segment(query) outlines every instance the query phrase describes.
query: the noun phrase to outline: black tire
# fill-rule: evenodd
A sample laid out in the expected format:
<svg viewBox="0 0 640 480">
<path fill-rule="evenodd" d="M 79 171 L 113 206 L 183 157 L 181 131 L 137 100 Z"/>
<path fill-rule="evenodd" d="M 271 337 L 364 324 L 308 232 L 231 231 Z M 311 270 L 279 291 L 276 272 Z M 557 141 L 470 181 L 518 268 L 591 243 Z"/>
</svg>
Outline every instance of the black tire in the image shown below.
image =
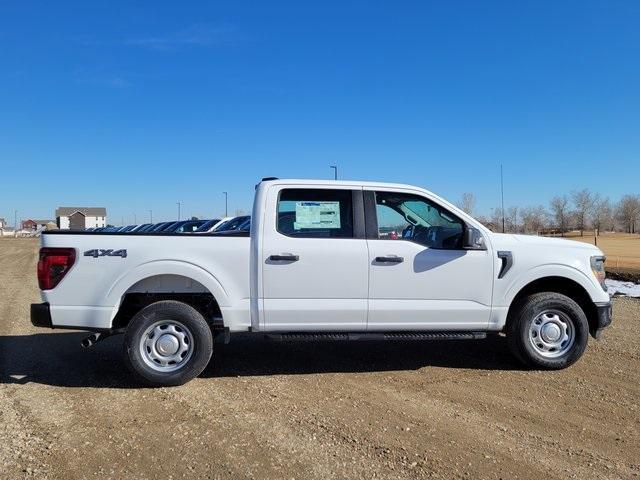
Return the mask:
<svg viewBox="0 0 640 480">
<path fill-rule="evenodd" d="M 565 368 L 576 362 L 585 351 L 589 335 L 589 327 L 585 313 L 577 303 L 567 296 L 551 292 L 543 292 L 534 294 L 524 298 L 515 305 L 509 315 L 506 331 L 509 348 L 516 358 L 529 367 L 552 370 Z M 550 359 L 548 355 L 554 355 L 553 351 L 542 354 L 534 344 L 537 333 L 530 333 L 534 321 L 546 312 L 556 312 L 564 322 L 569 322 L 573 335 L 573 343 L 568 342 L 566 347 L 560 346 L 555 353 L 556 357 Z M 540 342 L 539 347 L 546 347 L 544 343 Z M 566 351 L 562 352 L 565 347 Z"/>
<path fill-rule="evenodd" d="M 213 341 L 211 329 L 201 314 L 191 306 L 177 301 L 158 301 L 142 309 L 132 318 L 125 333 L 123 350 L 125 363 L 139 381 L 148 386 L 174 386 L 181 385 L 198 376 L 205 368 L 209 362 L 212 355 Z M 172 365 L 161 365 L 159 361 L 155 364 L 150 354 L 143 354 L 143 349 L 151 353 L 151 348 L 141 344 L 146 339 L 153 344 L 156 334 L 145 332 L 156 324 L 160 329 L 165 325 L 169 322 L 169 328 L 173 328 L 178 338 L 183 338 L 183 344 L 178 340 L 173 340 L 173 344 L 179 344 L 186 349 L 184 358 L 180 359 Z M 160 356 L 154 346 L 155 357 L 169 358 Z M 167 337 L 172 347 L 172 341 L 170 333 Z M 164 368 L 169 370 L 174 367 L 174 371 L 160 371 Z"/>
</svg>

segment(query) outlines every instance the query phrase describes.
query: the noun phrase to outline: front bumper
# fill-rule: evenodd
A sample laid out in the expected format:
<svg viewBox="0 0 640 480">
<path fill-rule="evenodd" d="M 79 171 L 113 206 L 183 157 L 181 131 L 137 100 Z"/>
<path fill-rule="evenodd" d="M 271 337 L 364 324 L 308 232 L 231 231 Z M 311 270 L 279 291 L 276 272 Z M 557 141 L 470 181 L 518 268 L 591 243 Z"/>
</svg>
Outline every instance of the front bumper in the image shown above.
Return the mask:
<svg viewBox="0 0 640 480">
<path fill-rule="evenodd" d="M 49 303 L 45 303 L 35 304 L 31 304 L 30 315 L 32 325 L 37 327 L 52 328 L 52 322 Z"/>
<path fill-rule="evenodd" d="M 611 324 L 612 320 L 612 302 L 604 302 L 602 303 L 597 303 L 595 304 L 597 315 L 597 319 L 595 327 L 591 333 L 595 339 L 599 339 L 604 329 Z"/>
</svg>

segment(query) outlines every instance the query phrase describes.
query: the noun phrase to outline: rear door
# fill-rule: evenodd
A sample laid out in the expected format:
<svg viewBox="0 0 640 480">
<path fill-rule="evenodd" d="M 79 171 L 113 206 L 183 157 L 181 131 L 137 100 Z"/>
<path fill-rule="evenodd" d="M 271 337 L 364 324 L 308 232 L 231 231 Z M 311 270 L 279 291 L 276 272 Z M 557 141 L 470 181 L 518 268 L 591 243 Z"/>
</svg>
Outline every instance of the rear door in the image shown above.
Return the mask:
<svg viewBox="0 0 640 480">
<path fill-rule="evenodd" d="M 268 190 L 264 216 L 261 251 L 263 318 L 265 330 L 292 331 L 313 331 L 366 330 L 369 263 L 366 240 L 364 236 L 364 223 L 361 188 L 298 188 L 294 186 L 274 185 Z"/>
</svg>

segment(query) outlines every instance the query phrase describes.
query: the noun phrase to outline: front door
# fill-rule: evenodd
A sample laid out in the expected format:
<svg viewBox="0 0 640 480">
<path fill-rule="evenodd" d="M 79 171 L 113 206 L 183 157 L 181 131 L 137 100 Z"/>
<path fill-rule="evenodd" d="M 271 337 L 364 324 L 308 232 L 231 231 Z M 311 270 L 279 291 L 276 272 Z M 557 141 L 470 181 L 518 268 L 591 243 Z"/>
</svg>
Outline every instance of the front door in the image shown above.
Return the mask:
<svg viewBox="0 0 640 480">
<path fill-rule="evenodd" d="M 389 191 L 365 191 L 367 226 L 377 224 L 377 230 L 373 236 L 368 232 L 370 272 L 368 330 L 469 330 L 485 328 L 488 324 L 491 305 L 493 266 L 491 254 L 486 250 L 465 250 L 461 248 L 464 222 L 439 204 L 419 194 Z"/>
<path fill-rule="evenodd" d="M 274 331 L 313 331 L 362 330 L 366 329 L 369 266 L 366 240 L 364 236 L 364 225 L 360 225 L 362 189 L 297 188 L 278 185 L 271 188 L 267 194 L 261 254 L 264 329 Z"/>
</svg>

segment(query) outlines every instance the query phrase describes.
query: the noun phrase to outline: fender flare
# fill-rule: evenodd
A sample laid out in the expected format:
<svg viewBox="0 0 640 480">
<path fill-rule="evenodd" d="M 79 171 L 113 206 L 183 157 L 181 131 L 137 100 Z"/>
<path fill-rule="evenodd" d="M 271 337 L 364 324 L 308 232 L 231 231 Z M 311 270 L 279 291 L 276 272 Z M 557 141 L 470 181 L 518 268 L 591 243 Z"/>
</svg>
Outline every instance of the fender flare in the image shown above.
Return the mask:
<svg viewBox="0 0 640 480">
<path fill-rule="evenodd" d="M 598 294 L 602 292 L 601 286 L 595 284 L 595 279 L 592 280 L 589 276 L 579 269 L 567 265 L 559 264 L 545 264 L 533 268 L 523 273 L 507 288 L 505 296 L 505 306 L 510 306 L 519 292 L 528 285 L 533 282 L 548 277 L 556 277 L 565 278 L 574 282 L 583 288 L 587 293 L 593 302 L 597 302 Z"/>
<path fill-rule="evenodd" d="M 140 281 L 148 278 L 160 275 L 176 275 L 185 277 L 196 281 L 203 285 L 213 296 L 220 306 L 225 306 L 229 305 L 229 299 L 228 294 L 220 282 L 213 274 L 199 266 L 188 262 L 169 260 L 156 260 L 139 265 L 135 268 L 128 271 L 116 280 L 108 292 L 105 299 L 105 304 L 114 306 L 111 316 L 112 321 L 119 309 L 122 299 L 127 291 L 134 285 Z"/>
</svg>

